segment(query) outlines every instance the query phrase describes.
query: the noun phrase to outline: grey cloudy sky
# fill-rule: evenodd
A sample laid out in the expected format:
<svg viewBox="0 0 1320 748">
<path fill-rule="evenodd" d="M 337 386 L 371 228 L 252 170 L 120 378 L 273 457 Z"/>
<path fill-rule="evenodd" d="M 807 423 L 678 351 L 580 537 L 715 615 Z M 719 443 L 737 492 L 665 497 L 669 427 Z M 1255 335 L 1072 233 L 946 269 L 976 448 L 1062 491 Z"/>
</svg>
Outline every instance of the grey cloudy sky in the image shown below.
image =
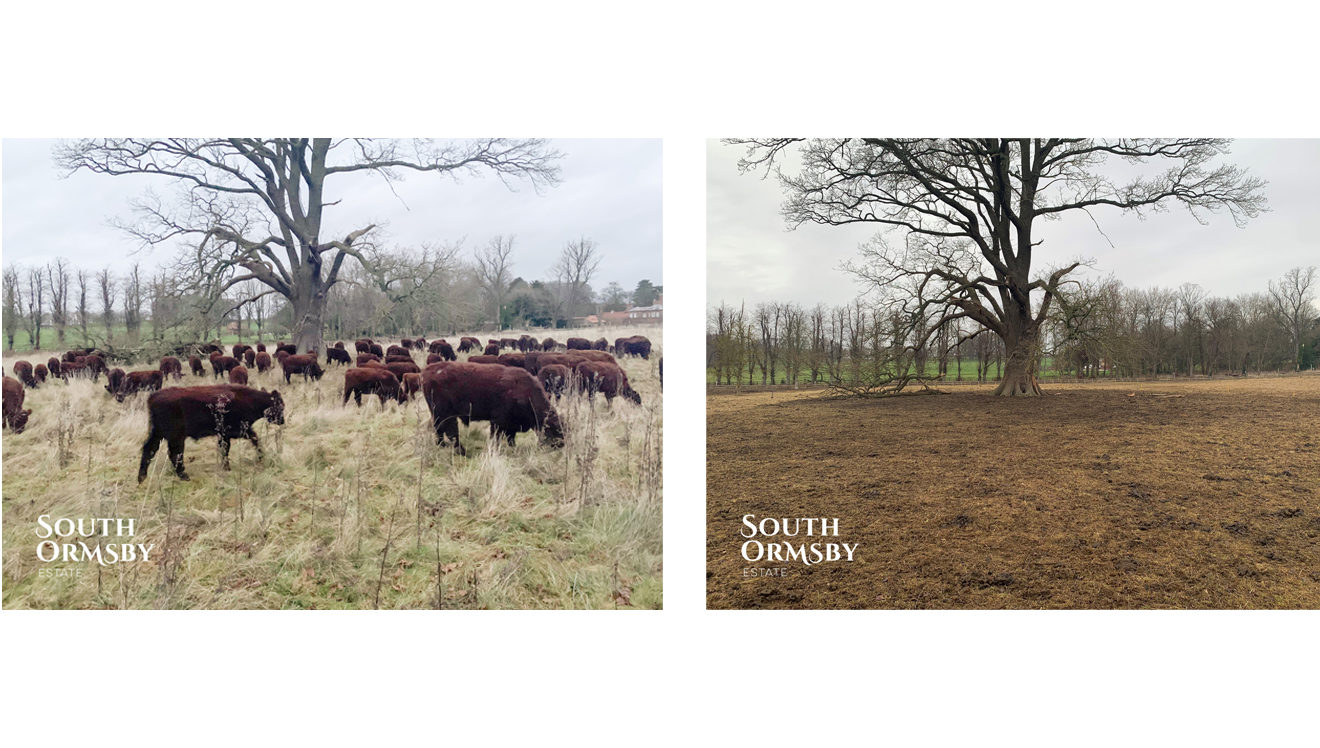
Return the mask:
<svg viewBox="0 0 1320 748">
<path fill-rule="evenodd" d="M 1295 266 L 1320 265 L 1320 139 L 1296 140 L 1236 140 L 1227 159 L 1269 182 L 1265 189 L 1270 210 L 1237 229 L 1227 213 L 1210 214 L 1208 225 L 1201 225 L 1182 208 L 1141 218 L 1114 209 L 1092 210 L 1108 241 L 1085 214 L 1065 214 L 1064 219 L 1037 224 L 1036 235 L 1045 242 L 1037 252 L 1041 266 L 1062 264 L 1081 258 L 1095 261 L 1089 277 L 1114 275 L 1126 285 L 1175 287 L 1187 282 L 1199 284 L 1214 296 L 1265 291 L 1269 282 Z M 837 267 L 843 262 L 858 257 L 857 246 L 877 233 L 874 225 L 827 226 L 808 224 L 789 232 L 779 212 L 783 194 L 777 181 L 753 173 L 739 174 L 736 165 L 744 149 L 711 140 L 707 148 L 707 304 L 712 307 L 724 302 L 794 301 L 805 305 L 845 303 L 863 289 Z"/>
<path fill-rule="evenodd" d="M 386 225 L 376 237 L 388 246 L 418 247 L 424 242 L 438 245 L 463 239 L 466 257 L 496 234 L 515 235 L 514 272 L 528 280 L 546 279 L 566 242 L 584 236 L 596 242 L 603 258 L 592 284 L 598 290 L 614 280 L 630 290 L 643 278 L 662 285 L 661 198 L 661 141 L 657 139 L 599 140 L 554 140 L 551 145 L 565 155 L 559 162 L 563 182 L 538 194 L 528 183 L 517 183 L 513 192 L 492 175 L 453 179 L 435 174 L 409 174 L 393 191 L 381 179 L 353 173 L 329 184 L 343 204 L 327 210 L 326 231 L 335 236 L 374 222 Z M 53 166 L 51 150 L 56 140 L 5 140 L 3 144 L 3 258 L 5 265 L 43 263 L 56 256 L 67 257 L 76 267 L 124 269 L 138 259 L 149 267 L 170 262 L 175 251 L 161 248 L 133 256 L 137 242 L 108 223 L 115 217 L 131 218 L 131 202 L 149 187 L 161 194 L 168 193 L 170 179 L 145 176 L 111 177 L 80 172 L 66 179 Z"/>
</svg>

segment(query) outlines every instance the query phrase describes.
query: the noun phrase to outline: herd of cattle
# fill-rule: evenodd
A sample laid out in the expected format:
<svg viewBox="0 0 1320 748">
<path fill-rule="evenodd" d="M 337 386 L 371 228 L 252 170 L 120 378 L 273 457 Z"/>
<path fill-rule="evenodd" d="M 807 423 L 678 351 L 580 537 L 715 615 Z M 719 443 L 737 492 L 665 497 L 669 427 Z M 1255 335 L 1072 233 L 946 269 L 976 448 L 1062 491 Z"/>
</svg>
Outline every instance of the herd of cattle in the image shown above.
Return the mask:
<svg viewBox="0 0 1320 748">
<path fill-rule="evenodd" d="M 492 434 L 513 444 L 516 433 L 535 430 L 552 448 L 563 445 L 562 427 L 552 403 L 571 390 L 642 403 L 615 356 L 651 357 L 651 343 L 644 335 L 616 339 L 612 346 L 606 339 L 569 338 L 565 343 L 523 335 L 518 338 L 489 339 L 484 346 L 477 338 L 463 337 L 456 349 L 444 339 L 428 342 L 422 336 L 385 347 L 366 337 L 355 341 L 356 357 L 352 357 L 341 341 L 326 351 L 325 363 L 346 365 L 343 405 L 352 397 L 360 407 L 363 394 L 404 403 L 421 391 L 427 403 L 439 444 L 449 441 L 458 454 L 466 454 L 458 438 L 458 422 L 489 420 Z M 295 374 L 318 381 L 324 373 L 316 349 L 300 355 L 294 345 L 279 343 L 270 354 L 264 345 L 234 344 L 228 356 L 219 344 L 200 345 L 186 360 L 193 376 L 207 376 L 202 356 L 208 356 L 212 378 L 227 377 L 227 384 L 163 388 L 166 377 L 183 378 L 183 364 L 177 356 L 163 356 L 157 369 L 127 372 L 108 368 L 103 356 L 94 349 L 73 350 L 34 367 L 27 360 L 14 363 L 14 377 L 3 377 L 3 424 L 21 434 L 32 412 L 23 408 L 25 388 L 35 388 L 49 380 L 107 376 L 106 391 L 120 402 L 139 392 L 151 392 L 148 398 L 149 433 L 142 450 L 138 481 L 142 482 L 162 440 L 179 479 L 188 480 L 183 461 L 184 439 L 218 436 L 223 467 L 227 470 L 230 439 L 249 439 L 260 457 L 261 448 L 252 425 L 263 418 L 278 425 L 284 423 L 284 402 L 279 393 L 247 387 L 250 368 L 264 373 L 279 364 L 287 385 Z M 428 354 L 424 367 L 415 362 L 412 351 Z M 460 362 L 457 353 L 470 354 Z M 663 358 L 659 364 L 663 384 Z"/>
</svg>

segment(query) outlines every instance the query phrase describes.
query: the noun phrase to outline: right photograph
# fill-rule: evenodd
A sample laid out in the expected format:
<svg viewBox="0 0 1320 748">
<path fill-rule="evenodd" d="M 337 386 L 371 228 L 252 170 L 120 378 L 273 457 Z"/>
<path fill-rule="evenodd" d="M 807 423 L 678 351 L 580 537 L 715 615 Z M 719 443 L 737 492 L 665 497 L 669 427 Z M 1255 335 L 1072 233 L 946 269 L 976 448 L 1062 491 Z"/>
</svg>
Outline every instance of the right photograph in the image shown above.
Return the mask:
<svg viewBox="0 0 1320 748">
<path fill-rule="evenodd" d="M 1320 139 L 1118 138 L 728 138 L 707 143 L 707 607 L 711 609 L 1316 609 L 1320 603 Z"/>
</svg>

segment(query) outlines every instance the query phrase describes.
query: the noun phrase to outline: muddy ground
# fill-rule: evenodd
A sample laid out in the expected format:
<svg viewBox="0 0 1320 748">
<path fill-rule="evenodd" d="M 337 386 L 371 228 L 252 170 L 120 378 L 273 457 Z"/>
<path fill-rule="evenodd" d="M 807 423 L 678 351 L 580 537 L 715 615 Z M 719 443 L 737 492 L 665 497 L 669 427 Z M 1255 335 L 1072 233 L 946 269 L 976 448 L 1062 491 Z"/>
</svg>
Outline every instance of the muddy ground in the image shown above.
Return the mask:
<svg viewBox="0 0 1320 748">
<path fill-rule="evenodd" d="M 1042 398 L 995 398 L 986 386 L 951 388 L 951 393 L 870 400 L 827 399 L 820 391 L 708 395 L 708 606 L 712 608 L 1320 608 L 1320 375 L 1215 381 L 1052 385 Z M 839 537 L 756 538 L 760 540 L 860 543 L 853 563 L 747 562 L 740 555 L 744 514 L 779 518 L 838 517 Z M 745 576 L 766 568 L 785 569 L 783 577 Z"/>
</svg>

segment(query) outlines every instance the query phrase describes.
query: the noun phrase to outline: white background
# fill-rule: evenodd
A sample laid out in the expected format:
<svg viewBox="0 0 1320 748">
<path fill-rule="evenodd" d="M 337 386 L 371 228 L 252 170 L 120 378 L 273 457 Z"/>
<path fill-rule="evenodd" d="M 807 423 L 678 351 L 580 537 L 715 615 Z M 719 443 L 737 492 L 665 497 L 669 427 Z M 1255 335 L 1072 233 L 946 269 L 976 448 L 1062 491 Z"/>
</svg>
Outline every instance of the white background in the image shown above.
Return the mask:
<svg viewBox="0 0 1320 748">
<path fill-rule="evenodd" d="M 458 744 L 734 744 L 1045 745 L 1314 743 L 1319 615 L 1308 612 L 975 612 L 704 612 L 703 330 L 704 140 L 726 135 L 836 135 L 863 130 L 895 135 L 1006 134 L 1204 134 L 1267 137 L 1317 136 L 1312 23 L 1289 17 L 1283 2 L 1179 12 L 1150 3 L 940 3 L 898 10 L 877 4 L 676 3 L 471 4 L 462 9 L 378 2 L 346 6 L 227 2 L 37 5 L 5 10 L 0 59 L 2 136 L 271 133 L 665 138 L 666 351 L 670 373 L 666 396 L 665 611 L 649 613 L 170 613 L 0 612 L 0 740 L 6 745 L 284 744 L 391 745 L 407 738 Z"/>
</svg>

